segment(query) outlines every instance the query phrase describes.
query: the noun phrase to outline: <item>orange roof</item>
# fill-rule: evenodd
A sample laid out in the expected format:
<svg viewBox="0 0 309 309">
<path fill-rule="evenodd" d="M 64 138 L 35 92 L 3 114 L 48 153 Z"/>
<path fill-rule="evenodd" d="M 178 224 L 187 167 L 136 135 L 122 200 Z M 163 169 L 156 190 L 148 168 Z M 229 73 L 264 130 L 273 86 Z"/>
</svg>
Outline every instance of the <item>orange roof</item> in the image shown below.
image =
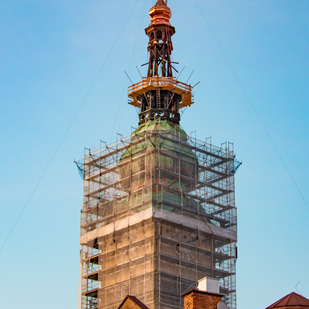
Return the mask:
<svg viewBox="0 0 309 309">
<path fill-rule="evenodd" d="M 276 308 L 282 308 L 289 307 L 293 308 L 295 306 L 307 308 L 309 308 L 309 300 L 306 298 L 294 292 L 291 293 L 285 296 L 279 300 L 268 307 L 265 309 Z"/>
<path fill-rule="evenodd" d="M 132 304 L 130 305 L 131 304 L 127 305 L 130 307 L 125 306 L 125 303 L 129 300 L 130 300 L 135 304 L 139 307 L 137 308 L 144 309 L 150 309 L 138 299 L 134 296 L 130 295 L 127 295 L 123 302 L 122 302 L 118 308 L 118 309 L 125 308 L 132 308 Z M 134 308 L 136 308 L 135 305 Z"/>
</svg>

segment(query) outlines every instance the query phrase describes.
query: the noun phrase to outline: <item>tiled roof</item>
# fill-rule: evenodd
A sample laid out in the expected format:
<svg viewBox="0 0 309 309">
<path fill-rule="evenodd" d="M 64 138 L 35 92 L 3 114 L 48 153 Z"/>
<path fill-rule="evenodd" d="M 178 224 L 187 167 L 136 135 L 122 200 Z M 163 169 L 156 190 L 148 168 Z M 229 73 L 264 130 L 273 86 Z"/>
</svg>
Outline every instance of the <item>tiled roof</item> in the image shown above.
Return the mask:
<svg viewBox="0 0 309 309">
<path fill-rule="evenodd" d="M 291 293 L 285 296 L 273 304 L 266 308 L 266 309 L 277 308 L 285 307 L 289 307 L 293 308 L 293 306 L 302 306 L 306 308 L 309 308 L 309 300 L 306 298 L 294 292 Z"/>
<path fill-rule="evenodd" d="M 127 295 L 123 302 L 122 301 L 121 305 L 117 308 L 120 309 L 127 299 L 130 299 L 131 300 L 142 309 L 149 309 L 149 307 L 148 307 L 135 297 L 136 296 Z"/>
</svg>

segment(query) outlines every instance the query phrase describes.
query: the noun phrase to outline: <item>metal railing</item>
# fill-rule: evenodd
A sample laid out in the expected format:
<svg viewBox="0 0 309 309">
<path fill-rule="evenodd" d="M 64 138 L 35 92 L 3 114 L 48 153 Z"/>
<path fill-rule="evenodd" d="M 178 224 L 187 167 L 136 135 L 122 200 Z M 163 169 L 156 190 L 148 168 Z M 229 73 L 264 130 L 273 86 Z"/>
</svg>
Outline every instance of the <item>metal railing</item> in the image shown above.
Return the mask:
<svg viewBox="0 0 309 309">
<path fill-rule="evenodd" d="M 145 78 L 141 81 L 128 87 L 128 92 L 129 96 L 130 94 L 148 86 L 162 87 L 172 87 L 176 89 L 179 89 L 185 92 L 191 92 L 192 88 L 192 86 L 186 84 L 179 81 L 177 81 L 175 77 L 147 77 L 149 78 Z"/>
</svg>

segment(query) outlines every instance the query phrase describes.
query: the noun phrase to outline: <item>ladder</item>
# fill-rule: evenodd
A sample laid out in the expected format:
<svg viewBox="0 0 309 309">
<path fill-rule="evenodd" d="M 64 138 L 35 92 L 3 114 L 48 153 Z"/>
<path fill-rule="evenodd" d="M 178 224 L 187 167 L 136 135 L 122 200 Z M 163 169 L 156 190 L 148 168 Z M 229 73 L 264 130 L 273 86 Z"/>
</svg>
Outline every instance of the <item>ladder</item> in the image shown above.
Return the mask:
<svg viewBox="0 0 309 309">
<path fill-rule="evenodd" d="M 157 109 L 159 109 L 161 104 L 160 93 L 160 89 L 156 89 L 156 101 L 157 107 L 156 105 Z"/>
</svg>

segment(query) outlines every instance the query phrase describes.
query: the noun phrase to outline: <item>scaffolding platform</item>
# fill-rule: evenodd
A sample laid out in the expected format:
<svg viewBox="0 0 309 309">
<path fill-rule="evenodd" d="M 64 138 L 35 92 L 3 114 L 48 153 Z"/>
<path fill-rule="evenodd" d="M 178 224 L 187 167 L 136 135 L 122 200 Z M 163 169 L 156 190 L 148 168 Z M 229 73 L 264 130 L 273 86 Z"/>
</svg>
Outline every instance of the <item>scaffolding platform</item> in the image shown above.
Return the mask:
<svg viewBox="0 0 309 309">
<path fill-rule="evenodd" d="M 141 107 L 141 102 L 139 102 L 138 97 L 144 94 L 149 91 L 156 90 L 167 90 L 177 94 L 181 95 L 182 99 L 181 103 L 179 104 L 179 108 L 184 108 L 182 107 L 190 106 L 194 103 L 192 91 L 192 86 L 186 84 L 179 81 L 174 77 L 164 77 L 157 76 L 153 77 L 142 78 L 144 79 L 138 83 L 132 85 L 128 87 L 128 95 L 130 99 L 129 104 L 139 108 Z"/>
</svg>

